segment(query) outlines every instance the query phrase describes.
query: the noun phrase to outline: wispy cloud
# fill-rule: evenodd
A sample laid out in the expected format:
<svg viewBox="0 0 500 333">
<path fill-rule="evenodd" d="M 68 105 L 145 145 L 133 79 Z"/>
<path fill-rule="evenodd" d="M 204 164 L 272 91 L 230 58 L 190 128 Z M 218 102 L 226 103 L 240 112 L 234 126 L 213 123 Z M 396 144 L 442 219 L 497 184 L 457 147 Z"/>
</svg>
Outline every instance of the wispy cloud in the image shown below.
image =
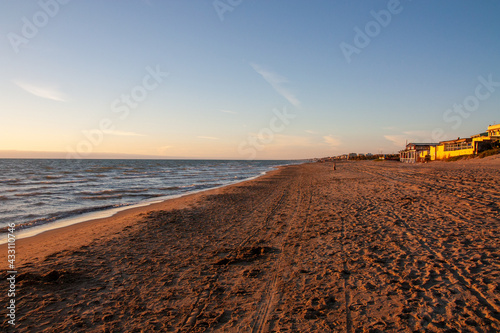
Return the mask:
<svg viewBox="0 0 500 333">
<path fill-rule="evenodd" d="M 392 142 L 396 146 L 402 148 L 405 146 L 406 142 L 432 142 L 432 132 L 425 130 L 415 130 L 411 131 L 406 131 L 401 133 L 403 134 L 384 135 L 385 139 Z"/>
<path fill-rule="evenodd" d="M 305 130 L 306 133 L 311 134 L 318 134 L 318 132 L 311 130 Z"/>
<path fill-rule="evenodd" d="M 111 130 L 106 130 L 102 132 L 109 135 L 122 136 L 146 136 L 146 135 L 138 133 L 132 132 L 121 131 Z"/>
<path fill-rule="evenodd" d="M 408 131 L 402 132 L 408 136 L 415 137 L 422 139 L 432 138 L 432 134 L 431 131 L 425 130 L 415 130 L 413 131 Z"/>
<path fill-rule="evenodd" d="M 67 98 L 61 91 L 56 88 L 49 85 L 44 85 L 28 83 L 21 80 L 17 80 L 12 82 L 25 91 L 29 93 L 38 97 L 51 100 L 65 102 Z"/>
<path fill-rule="evenodd" d="M 341 145 L 341 141 L 337 138 L 331 135 L 327 135 L 329 136 L 323 136 L 324 143 L 325 143 L 328 145 L 335 147 L 337 147 Z"/>
<path fill-rule="evenodd" d="M 403 135 L 384 135 L 384 138 L 387 140 L 392 142 L 395 146 L 400 147 L 400 148 L 405 146 L 406 139 L 407 137 Z"/>
<path fill-rule="evenodd" d="M 231 110 L 227 110 L 221 109 L 220 112 L 233 114 L 237 114 L 237 112 Z"/>
<path fill-rule="evenodd" d="M 196 137 L 202 139 L 214 140 L 218 140 L 220 139 L 216 137 L 206 136 L 198 136 Z"/>
<path fill-rule="evenodd" d="M 251 63 L 252 68 L 259 74 L 272 86 L 274 90 L 282 96 L 290 103 L 296 107 L 300 107 L 300 101 L 290 92 L 282 84 L 289 82 L 286 78 L 277 74 L 267 70 L 256 64 Z"/>
</svg>

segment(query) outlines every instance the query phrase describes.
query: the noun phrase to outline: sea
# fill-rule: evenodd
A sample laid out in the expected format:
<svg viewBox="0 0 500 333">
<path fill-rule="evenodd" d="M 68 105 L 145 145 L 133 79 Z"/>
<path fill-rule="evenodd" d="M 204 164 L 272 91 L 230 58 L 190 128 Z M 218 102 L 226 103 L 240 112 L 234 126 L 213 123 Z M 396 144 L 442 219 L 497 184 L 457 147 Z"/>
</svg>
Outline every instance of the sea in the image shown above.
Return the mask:
<svg viewBox="0 0 500 333">
<path fill-rule="evenodd" d="M 296 164 L 301 161 L 251 161 L 217 160 L 82 160 L 56 159 L 0 159 L 0 230 L 5 231 L 9 224 L 14 223 L 16 231 L 21 231 L 28 236 L 54 228 L 97 218 L 110 216 L 118 211 L 137 206 L 142 206 L 194 192 L 230 184 L 257 177 L 281 165 Z"/>
</svg>

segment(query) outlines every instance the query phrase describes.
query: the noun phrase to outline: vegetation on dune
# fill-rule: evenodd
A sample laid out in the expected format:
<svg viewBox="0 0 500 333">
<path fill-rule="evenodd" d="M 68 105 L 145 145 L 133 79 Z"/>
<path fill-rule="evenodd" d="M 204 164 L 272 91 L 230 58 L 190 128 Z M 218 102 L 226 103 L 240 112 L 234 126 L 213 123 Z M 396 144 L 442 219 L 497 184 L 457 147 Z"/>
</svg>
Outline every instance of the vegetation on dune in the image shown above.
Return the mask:
<svg viewBox="0 0 500 333">
<path fill-rule="evenodd" d="M 500 148 L 494 148 L 482 152 L 477 155 L 478 158 L 483 158 L 488 156 L 497 155 L 495 154 L 500 154 Z"/>
</svg>

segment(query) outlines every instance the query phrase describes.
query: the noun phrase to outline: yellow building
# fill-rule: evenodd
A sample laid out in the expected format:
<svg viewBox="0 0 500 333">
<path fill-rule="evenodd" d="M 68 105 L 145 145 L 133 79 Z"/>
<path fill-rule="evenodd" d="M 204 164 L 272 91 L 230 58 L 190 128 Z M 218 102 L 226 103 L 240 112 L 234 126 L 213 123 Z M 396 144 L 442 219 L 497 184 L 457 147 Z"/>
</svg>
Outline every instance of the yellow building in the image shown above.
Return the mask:
<svg viewBox="0 0 500 333">
<path fill-rule="evenodd" d="M 471 155 L 475 155 L 481 152 L 492 148 L 494 143 L 498 142 L 500 139 L 500 124 L 488 126 L 487 132 L 471 136 L 470 138 L 459 138 L 455 140 L 443 141 L 434 147 L 430 147 L 430 152 L 431 160 L 439 160 L 446 159 L 453 157 Z"/>
<path fill-rule="evenodd" d="M 500 124 L 495 124 L 497 125 L 490 125 L 488 128 L 487 132 L 489 137 L 494 140 L 495 139 L 500 139 Z"/>
<path fill-rule="evenodd" d="M 474 147 L 472 138 L 459 138 L 455 140 L 444 141 L 440 142 L 439 145 L 430 148 L 430 152 L 431 160 L 438 160 L 447 159 L 451 157 L 454 157 L 474 154 Z"/>
<path fill-rule="evenodd" d="M 494 148 L 500 141 L 500 124 L 488 126 L 487 132 L 474 135 L 469 138 L 459 138 L 455 140 L 442 141 L 438 144 L 428 143 L 411 143 L 406 146 L 406 149 L 400 152 L 400 161 L 408 163 L 421 162 L 432 160 L 441 160 L 459 156 L 474 155 L 486 150 Z"/>
</svg>

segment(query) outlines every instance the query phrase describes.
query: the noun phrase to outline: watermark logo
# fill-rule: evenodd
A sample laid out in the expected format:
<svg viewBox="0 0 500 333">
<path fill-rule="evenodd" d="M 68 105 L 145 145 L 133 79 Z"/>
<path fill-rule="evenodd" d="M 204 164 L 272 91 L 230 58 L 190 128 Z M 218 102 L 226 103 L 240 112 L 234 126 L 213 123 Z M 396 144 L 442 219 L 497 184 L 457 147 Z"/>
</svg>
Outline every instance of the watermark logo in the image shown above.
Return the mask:
<svg viewBox="0 0 500 333">
<path fill-rule="evenodd" d="M 13 326 L 17 325 L 16 324 L 16 277 L 17 273 L 15 261 L 16 261 L 16 238 L 14 233 L 16 229 L 16 226 L 13 222 L 8 224 L 8 231 L 7 238 L 8 236 L 7 246 L 7 259 L 8 263 L 7 278 L 8 289 L 7 296 L 8 297 L 7 316 L 9 318 L 8 323 Z"/>
<path fill-rule="evenodd" d="M 371 10 L 370 14 L 374 19 L 366 23 L 363 30 L 356 25 L 353 29 L 355 33 L 352 44 L 341 42 L 339 46 L 347 62 L 351 63 L 353 54 L 359 55 L 363 49 L 369 45 L 373 38 L 377 37 L 381 33 L 382 29 L 387 27 L 391 23 L 393 16 L 400 14 L 404 10 L 399 0 L 389 0 L 387 4 L 387 9 L 383 9 L 378 11 Z"/>
<path fill-rule="evenodd" d="M 481 102 L 487 100 L 496 90 L 500 86 L 500 82 L 493 81 L 492 73 L 486 78 L 482 76 L 478 76 L 479 84 L 475 87 L 474 93 L 464 98 L 461 104 L 454 104 L 452 108 L 446 110 L 443 114 L 443 119 L 446 123 L 450 123 L 452 129 L 457 130 L 462 124 L 464 119 L 468 119 L 470 115 L 478 110 Z M 445 139 L 446 135 L 442 128 L 435 128 L 432 132 L 432 139 L 436 142 L 442 141 Z"/>
<path fill-rule="evenodd" d="M 212 4 L 221 22 L 223 22 L 225 17 L 224 16 L 227 12 L 231 12 L 243 2 L 243 0 L 214 0 Z"/>
<path fill-rule="evenodd" d="M 32 15 L 31 19 L 23 16 L 21 20 L 23 24 L 20 34 L 12 32 L 7 33 L 7 37 L 15 53 L 20 53 L 20 48 L 18 47 L 28 44 L 30 40 L 36 37 L 41 29 L 45 27 L 49 23 L 50 19 L 55 17 L 60 12 L 60 5 L 65 5 L 71 1 L 69 0 L 39 0 L 37 3 L 41 9 Z"/>
<path fill-rule="evenodd" d="M 288 112 L 284 106 L 283 110 L 273 109 L 273 116 L 269 122 L 269 126 L 263 128 L 256 134 L 249 134 L 245 140 L 240 143 L 237 150 L 239 154 L 245 156 L 249 160 L 255 159 L 257 155 L 257 151 L 262 151 L 266 145 L 272 143 L 275 137 L 275 134 L 284 131 L 286 127 L 290 124 L 292 119 L 296 118 L 296 115 Z"/>
<path fill-rule="evenodd" d="M 158 64 L 154 69 L 149 66 L 146 69 L 147 73 L 142 79 L 141 84 L 137 85 L 130 89 L 130 93 L 122 94 L 111 103 L 111 112 L 117 115 L 120 120 L 124 120 L 130 115 L 131 109 L 135 109 L 146 99 L 150 92 L 159 87 L 166 77 L 170 74 L 161 70 Z M 116 128 L 117 120 L 113 121 L 111 118 L 107 117 L 99 121 L 97 128 L 82 131 L 84 138 L 75 147 L 67 146 L 67 159 L 79 159 L 93 152 L 94 148 L 100 145 L 104 140 L 105 134 L 113 132 Z"/>
</svg>

